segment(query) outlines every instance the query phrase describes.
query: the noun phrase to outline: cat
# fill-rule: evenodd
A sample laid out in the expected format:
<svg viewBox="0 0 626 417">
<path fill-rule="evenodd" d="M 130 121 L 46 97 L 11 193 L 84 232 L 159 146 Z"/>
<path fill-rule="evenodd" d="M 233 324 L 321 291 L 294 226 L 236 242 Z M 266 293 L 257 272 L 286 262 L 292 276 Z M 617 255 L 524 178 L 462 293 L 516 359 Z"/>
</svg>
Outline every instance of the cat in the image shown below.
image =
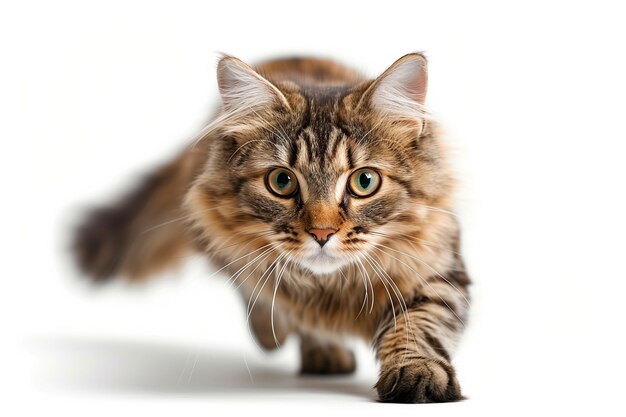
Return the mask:
<svg viewBox="0 0 626 417">
<path fill-rule="evenodd" d="M 400 58 L 376 79 L 365 79 L 358 72 L 330 60 L 313 58 L 275 59 L 253 67 L 232 56 L 222 56 L 216 71 L 222 104 L 220 112 L 185 151 L 149 176 L 136 190 L 111 206 L 92 211 L 75 231 L 75 257 L 83 272 L 99 282 L 117 275 L 138 281 L 169 267 L 192 252 L 204 253 L 217 270 L 225 273 L 244 296 L 250 327 L 259 344 L 268 351 L 277 347 L 291 334 L 299 336 L 302 374 L 347 374 L 355 371 L 355 356 L 344 343 L 345 337 L 359 337 L 372 344 L 381 370 L 375 387 L 381 401 L 411 403 L 458 401 L 463 398 L 451 357 L 468 317 L 470 282 L 460 253 L 459 224 L 453 211 L 455 181 L 448 164 L 440 128 L 424 107 L 427 85 L 427 60 L 421 53 L 411 53 Z"/>
</svg>

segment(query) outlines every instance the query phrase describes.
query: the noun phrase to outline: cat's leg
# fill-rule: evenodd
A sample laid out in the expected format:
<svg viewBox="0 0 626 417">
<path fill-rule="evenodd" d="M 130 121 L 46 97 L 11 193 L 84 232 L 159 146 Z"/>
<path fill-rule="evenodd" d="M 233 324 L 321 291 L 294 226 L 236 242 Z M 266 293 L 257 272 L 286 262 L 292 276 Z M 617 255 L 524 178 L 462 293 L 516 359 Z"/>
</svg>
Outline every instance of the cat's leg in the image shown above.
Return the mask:
<svg viewBox="0 0 626 417">
<path fill-rule="evenodd" d="M 91 211 L 78 227 L 74 237 L 73 248 L 78 265 L 90 278 L 100 281 L 119 275 L 132 279 L 140 279 L 146 277 L 183 259 L 187 253 L 193 250 L 193 239 L 185 226 L 186 217 L 181 206 L 185 193 L 205 158 L 202 147 L 198 147 L 187 151 L 166 165 L 153 172 L 138 186 L 124 197 L 108 205 Z"/>
<path fill-rule="evenodd" d="M 307 374 L 330 375 L 345 374 L 349 374 L 354 372 L 356 368 L 356 361 L 353 352 L 338 341 L 331 341 L 312 334 L 301 334 L 301 343 L 300 347 L 301 357 L 301 374 Z"/>
<path fill-rule="evenodd" d="M 406 315 L 396 305 L 395 316 L 390 312 L 380 327 L 374 342 L 380 364 L 379 380 L 376 385 L 380 400 L 384 402 L 415 403 L 457 401 L 463 399 L 455 371 L 451 363 L 451 354 L 463 326 L 469 304 L 463 287 L 454 283 L 453 279 L 449 279 L 451 285 L 443 280 L 433 281 L 422 296 L 407 304 Z"/>
<path fill-rule="evenodd" d="M 270 301 L 259 298 L 252 309 L 248 312 L 248 323 L 252 334 L 259 345 L 266 350 L 273 350 L 283 344 L 289 334 L 289 326 L 279 306 L 274 306 L 272 315 L 272 305 Z"/>
</svg>

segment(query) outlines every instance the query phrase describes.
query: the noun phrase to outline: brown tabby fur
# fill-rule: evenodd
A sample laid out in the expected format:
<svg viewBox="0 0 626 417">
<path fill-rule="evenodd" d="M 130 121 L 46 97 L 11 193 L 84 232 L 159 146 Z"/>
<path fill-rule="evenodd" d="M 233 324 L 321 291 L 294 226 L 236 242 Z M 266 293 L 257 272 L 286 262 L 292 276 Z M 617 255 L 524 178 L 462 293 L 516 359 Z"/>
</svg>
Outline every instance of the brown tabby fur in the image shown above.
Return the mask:
<svg viewBox="0 0 626 417">
<path fill-rule="evenodd" d="M 195 250 L 205 253 L 216 267 L 229 275 L 244 296 L 253 332 L 263 348 L 272 349 L 293 333 L 301 337 L 302 373 L 335 374 L 354 372 L 356 359 L 343 343 L 345 336 L 357 336 L 373 343 L 381 369 L 376 387 L 382 402 L 435 402 L 460 400 L 462 396 L 450 358 L 467 317 L 469 280 L 459 253 L 459 227 L 452 210 L 454 185 L 437 125 L 425 115 L 411 119 L 386 115 L 374 107 L 373 98 L 380 79 L 368 81 L 352 70 L 328 60 L 304 58 L 272 60 L 255 68 L 283 96 L 272 103 L 229 115 L 227 99 L 220 117 L 181 155 L 149 177 L 136 191 L 109 208 L 94 211 L 78 230 L 75 247 L 79 264 L 86 273 L 99 281 L 117 275 L 139 280 L 177 262 L 185 253 Z M 333 238 L 348 262 L 330 273 L 316 273 L 300 263 L 303 245 L 313 240 L 307 229 L 320 226 L 337 228 Z M 373 167 L 383 175 L 381 190 L 367 198 L 354 198 L 337 184 L 345 184 L 347 175 L 358 167 Z M 297 174 L 301 190 L 294 198 L 279 198 L 269 193 L 264 183 L 264 174 L 273 166 L 285 166 Z M 224 66 L 246 64 L 226 56 L 217 71 L 221 88 L 229 88 Z M 389 73 L 408 59 L 427 65 L 421 54 L 409 54 L 390 67 Z"/>
</svg>

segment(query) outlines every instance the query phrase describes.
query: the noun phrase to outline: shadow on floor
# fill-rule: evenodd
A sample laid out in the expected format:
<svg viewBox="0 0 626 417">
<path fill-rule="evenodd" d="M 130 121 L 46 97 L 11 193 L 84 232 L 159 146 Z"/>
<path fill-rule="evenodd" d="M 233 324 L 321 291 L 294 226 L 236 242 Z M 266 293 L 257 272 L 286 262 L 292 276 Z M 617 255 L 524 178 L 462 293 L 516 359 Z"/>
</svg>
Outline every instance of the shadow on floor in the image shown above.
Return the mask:
<svg viewBox="0 0 626 417">
<path fill-rule="evenodd" d="M 285 369 L 284 363 L 264 363 L 263 357 L 245 358 L 243 353 L 220 350 L 213 350 L 209 347 L 196 347 L 132 341 L 120 339 L 60 338 L 46 339 L 29 340 L 29 349 L 33 351 L 37 363 L 35 379 L 38 383 L 49 388 L 126 394 L 219 395 L 271 392 L 279 392 L 289 395 L 319 392 L 352 396 L 371 401 L 375 399 L 375 393 L 371 386 L 373 382 L 357 377 L 304 377 L 298 375 L 294 365 L 291 369 Z"/>
</svg>

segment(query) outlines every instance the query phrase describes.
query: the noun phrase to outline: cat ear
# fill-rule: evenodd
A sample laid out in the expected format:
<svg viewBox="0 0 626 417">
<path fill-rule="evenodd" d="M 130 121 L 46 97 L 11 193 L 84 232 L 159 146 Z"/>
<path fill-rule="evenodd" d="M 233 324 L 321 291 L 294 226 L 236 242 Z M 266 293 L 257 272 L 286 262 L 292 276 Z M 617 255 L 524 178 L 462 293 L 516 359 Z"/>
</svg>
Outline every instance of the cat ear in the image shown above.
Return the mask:
<svg viewBox="0 0 626 417">
<path fill-rule="evenodd" d="M 369 86 L 364 94 L 361 101 L 367 100 L 372 108 L 387 116 L 411 120 L 424 117 L 423 105 L 425 101 L 427 86 L 427 59 L 419 53 L 412 53 L 402 57 L 393 64 Z"/>
<path fill-rule="evenodd" d="M 254 69 L 237 58 L 226 56 L 219 60 L 217 71 L 217 79 L 220 92 L 224 107 L 226 111 L 240 111 L 253 110 L 260 107 L 279 103 L 289 109 L 289 105 L 284 95 L 274 85 L 257 73 Z"/>
</svg>

